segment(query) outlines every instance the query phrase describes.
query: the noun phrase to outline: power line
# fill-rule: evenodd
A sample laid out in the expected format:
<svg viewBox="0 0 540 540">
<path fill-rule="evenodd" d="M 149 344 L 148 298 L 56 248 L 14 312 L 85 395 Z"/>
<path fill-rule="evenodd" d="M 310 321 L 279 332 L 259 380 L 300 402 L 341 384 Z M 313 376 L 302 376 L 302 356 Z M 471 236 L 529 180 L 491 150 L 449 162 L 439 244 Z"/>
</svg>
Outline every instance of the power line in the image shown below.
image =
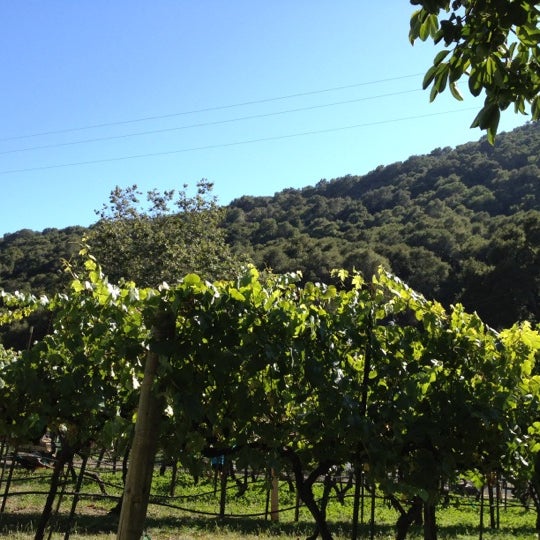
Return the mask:
<svg viewBox="0 0 540 540">
<path fill-rule="evenodd" d="M 156 157 L 196 151 L 215 149 L 256 143 L 273 141 L 319 134 L 329 133 L 354 129 L 359 128 L 417 119 L 475 110 L 473 107 L 463 109 L 405 117 L 339 127 L 275 136 L 224 143 L 179 149 L 152 153 L 131 155 L 68 163 L 19 169 L 4 170 L 0 171 L 0 175 L 4 175 L 16 173 L 38 171 L 76 166 L 113 162 L 142 158 Z"/>
<path fill-rule="evenodd" d="M 161 129 L 144 131 L 126 134 L 85 139 L 60 143 L 55 143 L 10 150 L 0 151 L 0 155 L 3 155 L 15 153 L 68 146 L 88 143 L 122 139 L 138 136 L 156 134 L 190 129 L 200 127 L 206 127 L 248 120 L 275 116 L 342 105 L 356 103 L 364 101 L 378 99 L 411 93 L 422 92 L 421 88 L 409 90 L 360 98 L 329 103 L 284 110 L 268 113 L 264 113 L 208 122 L 204 122 L 187 125 Z"/>
<path fill-rule="evenodd" d="M 421 73 L 407 75 L 358 83 L 304 92 L 286 95 L 217 106 L 152 116 L 143 117 L 121 121 L 110 122 L 42 132 L 38 132 L 30 134 L 0 138 L 0 142 L 57 134 L 79 131 L 97 128 L 107 127 L 168 118 L 187 115 L 233 108 L 282 100 L 343 90 L 399 80 L 421 76 Z"/>
</svg>

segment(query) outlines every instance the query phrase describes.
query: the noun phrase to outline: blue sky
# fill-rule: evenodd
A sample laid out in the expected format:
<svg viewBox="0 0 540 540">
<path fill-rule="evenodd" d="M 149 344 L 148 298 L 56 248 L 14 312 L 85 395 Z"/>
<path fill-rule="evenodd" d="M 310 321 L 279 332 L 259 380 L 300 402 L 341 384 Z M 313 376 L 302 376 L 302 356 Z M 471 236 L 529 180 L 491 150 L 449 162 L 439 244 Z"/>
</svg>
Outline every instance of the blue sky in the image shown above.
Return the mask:
<svg viewBox="0 0 540 540">
<path fill-rule="evenodd" d="M 455 146 L 481 137 L 481 131 L 468 129 L 482 100 L 467 97 L 463 103 L 443 95 L 430 104 L 428 93 L 421 90 L 421 80 L 437 50 L 429 43 L 408 43 L 408 20 L 414 9 L 408 1 L 326 0 L 186 0 L 44 1 L 3 2 L 0 14 L 0 64 L 2 69 L 0 143 L 0 235 L 20 230 L 92 224 L 96 219 L 95 210 L 101 207 L 114 187 L 136 184 L 143 190 L 177 188 L 206 178 L 214 183 L 214 192 L 222 205 L 241 195 L 270 195 L 289 187 L 298 188 L 348 174 L 362 175 L 377 167 L 446 146 Z M 509 111 L 502 116 L 500 131 L 510 130 L 528 120 Z"/>
</svg>

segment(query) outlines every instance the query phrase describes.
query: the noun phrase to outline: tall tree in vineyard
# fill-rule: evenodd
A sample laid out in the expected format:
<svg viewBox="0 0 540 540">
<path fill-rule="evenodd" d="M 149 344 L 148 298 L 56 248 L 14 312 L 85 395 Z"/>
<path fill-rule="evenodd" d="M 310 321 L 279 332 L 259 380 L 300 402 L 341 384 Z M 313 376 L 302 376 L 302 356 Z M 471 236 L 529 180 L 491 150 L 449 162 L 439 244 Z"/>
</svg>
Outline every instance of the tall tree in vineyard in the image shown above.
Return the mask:
<svg viewBox="0 0 540 540">
<path fill-rule="evenodd" d="M 93 252 L 109 279 L 116 283 L 121 278 L 133 280 L 140 286 L 156 286 L 165 281 L 169 283 L 178 282 L 186 273 L 195 272 L 208 280 L 232 276 L 240 265 L 238 258 L 233 256 L 225 240 L 223 230 L 219 227 L 222 211 L 212 196 L 212 184 L 204 179 L 197 183 L 195 196 L 187 195 L 187 184 L 179 191 L 172 190 L 161 193 L 156 190 L 149 191 L 146 195 L 146 204 L 139 199 L 142 195 L 136 185 L 123 189 L 118 187 L 111 192 L 109 205 L 104 205 L 98 213 L 100 220 L 91 230 L 88 240 Z"/>
</svg>

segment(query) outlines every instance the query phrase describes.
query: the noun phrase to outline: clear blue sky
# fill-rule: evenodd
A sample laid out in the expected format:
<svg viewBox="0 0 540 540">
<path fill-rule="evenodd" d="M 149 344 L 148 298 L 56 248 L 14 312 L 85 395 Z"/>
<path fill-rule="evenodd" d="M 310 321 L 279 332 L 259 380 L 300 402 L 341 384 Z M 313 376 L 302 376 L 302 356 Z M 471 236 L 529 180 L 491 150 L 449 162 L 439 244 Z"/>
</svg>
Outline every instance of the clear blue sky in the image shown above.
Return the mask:
<svg viewBox="0 0 540 540">
<path fill-rule="evenodd" d="M 421 91 L 421 80 L 436 51 L 431 44 L 408 44 L 408 20 L 414 8 L 407 1 L 327 0 L 117 0 L 113 1 L 27 0 L 2 3 L 0 15 L 1 116 L 0 133 L 0 235 L 18 230 L 91 224 L 97 219 L 94 210 L 101 207 L 114 187 L 136 184 L 142 189 L 170 189 L 205 178 L 213 182 L 221 205 L 243 195 L 269 195 L 288 187 L 298 188 L 348 174 L 362 175 L 377 167 L 436 149 L 480 139 L 482 132 L 468 128 L 482 100 L 469 98 L 461 103 L 446 95 L 429 104 L 428 92 Z M 500 130 L 510 130 L 527 120 L 509 111 L 502 118 Z"/>
</svg>

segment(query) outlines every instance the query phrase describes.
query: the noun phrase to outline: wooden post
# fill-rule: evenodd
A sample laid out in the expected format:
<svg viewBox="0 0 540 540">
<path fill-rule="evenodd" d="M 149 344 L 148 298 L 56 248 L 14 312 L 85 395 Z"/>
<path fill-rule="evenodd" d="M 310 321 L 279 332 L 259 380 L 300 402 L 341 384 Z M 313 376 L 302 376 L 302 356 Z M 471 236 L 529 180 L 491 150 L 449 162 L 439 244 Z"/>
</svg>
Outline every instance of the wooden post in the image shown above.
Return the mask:
<svg viewBox="0 0 540 540">
<path fill-rule="evenodd" d="M 270 488 L 266 490 L 265 507 L 265 521 L 269 520 L 268 519 L 270 503 L 270 498 L 271 490 Z"/>
<path fill-rule="evenodd" d="M 170 485 L 169 494 L 173 498 L 175 494 L 175 489 L 177 477 L 178 462 L 175 460 L 172 465 L 171 477 L 171 481 Z"/>
<path fill-rule="evenodd" d="M 157 394 L 155 380 L 157 376 L 159 363 L 159 354 L 150 349 L 147 354 L 143 379 L 141 386 L 133 441 L 130 456 L 117 533 L 117 540 L 140 540 L 144 532 L 144 526 L 150 494 L 162 412 L 164 408 L 163 399 Z M 156 316 L 156 322 L 153 329 L 153 336 L 156 342 L 164 342 L 175 334 L 175 319 L 165 311 L 161 311 Z"/>
<path fill-rule="evenodd" d="M 270 511 L 271 521 L 279 521 L 279 493 L 278 476 L 273 468 L 271 471 L 271 498 Z"/>
<path fill-rule="evenodd" d="M 364 515 L 365 513 L 365 477 L 363 472 L 362 471 L 360 478 L 361 485 L 360 488 L 360 522 L 363 526 L 365 519 Z"/>
<path fill-rule="evenodd" d="M 219 471 L 220 484 L 220 494 L 219 515 L 220 519 L 224 518 L 225 514 L 227 495 L 227 487 L 228 469 L 227 471 L 228 464 L 227 459 L 224 455 L 219 459 L 222 460 L 221 471 Z M 219 464 L 217 469 L 219 470 Z"/>
<path fill-rule="evenodd" d="M 372 485 L 371 501 L 370 524 L 370 540 L 374 540 L 375 534 L 375 515 L 376 493 L 376 487 L 374 481 Z"/>
<path fill-rule="evenodd" d="M 362 475 L 358 463 L 354 468 L 354 477 L 355 481 L 354 492 L 353 506 L 352 527 L 351 540 L 358 540 L 358 527 L 359 521 L 360 501 L 361 491 Z"/>
<path fill-rule="evenodd" d="M 159 362 L 159 355 L 149 350 L 147 355 L 144 376 L 141 388 L 134 438 L 131 450 L 117 534 L 117 540 L 140 540 L 143 533 L 151 487 L 160 421 L 160 401 L 154 394 L 152 388 Z"/>
<path fill-rule="evenodd" d="M 496 519 L 495 508 L 494 491 L 493 476 L 494 475 L 490 474 L 489 479 L 487 486 L 488 496 L 489 509 L 490 523 L 490 528 L 495 530 L 496 526 Z"/>
<path fill-rule="evenodd" d="M 479 540 L 483 540 L 484 524 L 484 486 L 481 487 L 480 498 L 480 515 L 479 534 Z"/>
<path fill-rule="evenodd" d="M 496 490 L 496 496 L 495 494 L 496 500 L 496 528 L 500 530 L 500 502 L 502 497 L 501 494 L 501 483 L 499 478 L 497 475 L 495 488 Z"/>
</svg>

